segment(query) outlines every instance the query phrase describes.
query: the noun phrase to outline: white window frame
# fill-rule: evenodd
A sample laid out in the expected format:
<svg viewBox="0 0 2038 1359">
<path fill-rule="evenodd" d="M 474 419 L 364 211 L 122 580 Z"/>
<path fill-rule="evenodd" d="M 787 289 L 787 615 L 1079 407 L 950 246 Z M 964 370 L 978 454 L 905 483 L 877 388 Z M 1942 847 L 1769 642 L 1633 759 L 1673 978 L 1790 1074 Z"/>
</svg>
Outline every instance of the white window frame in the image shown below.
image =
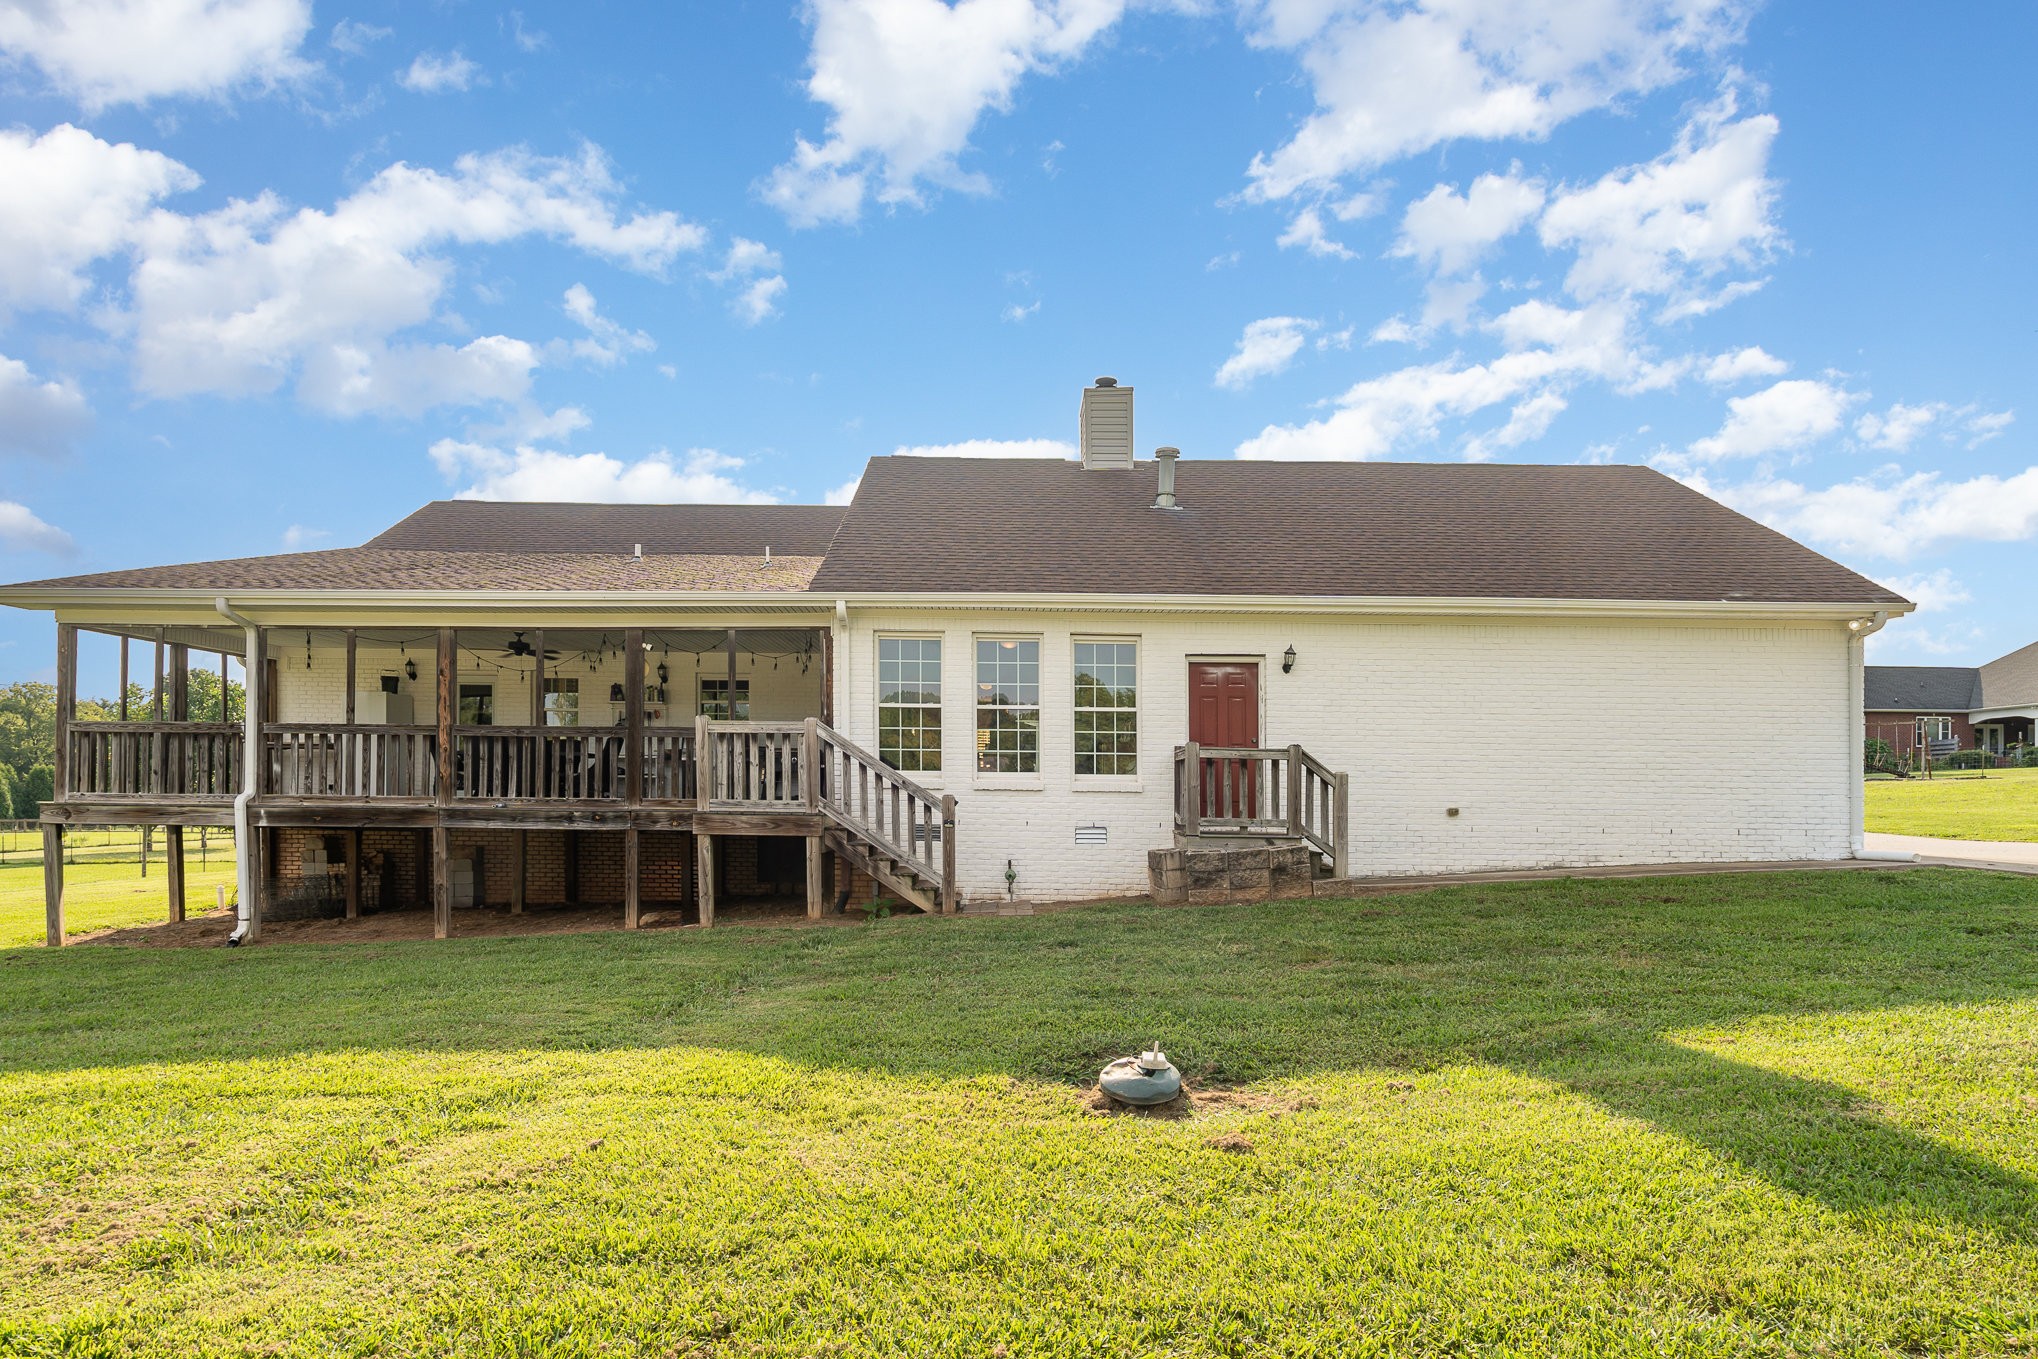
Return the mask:
<svg viewBox="0 0 2038 1359">
<path fill-rule="evenodd" d="M 973 633 L 970 638 L 968 657 L 968 702 L 970 721 L 968 732 L 969 766 L 974 787 L 1028 790 L 1044 790 L 1044 772 L 1047 763 L 1046 720 L 1047 699 L 1050 691 L 1047 677 L 1051 652 L 1042 633 L 1002 632 Z M 1038 661 L 1037 682 L 1039 693 L 1033 709 L 1036 715 L 1036 765 L 1034 770 L 1023 772 L 986 771 L 980 768 L 977 741 L 978 729 L 978 646 L 984 643 L 1032 643 L 1036 645 Z"/>
<path fill-rule="evenodd" d="M 1070 718 L 1069 741 L 1072 787 L 1079 791 L 1140 791 L 1147 762 L 1145 700 L 1147 696 L 1144 638 L 1135 635 L 1071 634 L 1067 661 Z M 1087 644 L 1128 645 L 1133 647 L 1135 702 L 1132 708 L 1135 726 L 1135 772 L 1131 774 L 1084 774 L 1076 771 L 1076 717 L 1079 710 L 1076 704 L 1076 648 Z M 1097 709 L 1089 711 L 1125 711 Z"/>
<path fill-rule="evenodd" d="M 939 769 L 918 771 L 900 770 L 902 774 L 925 787 L 936 788 L 941 786 L 948 765 L 947 752 L 950 723 L 946 712 L 950 690 L 950 645 L 946 635 L 939 632 L 884 631 L 874 634 L 872 647 L 873 705 L 873 724 L 870 748 L 883 758 L 883 710 L 889 706 L 932 706 L 940 717 L 941 742 L 935 753 L 940 762 Z M 940 700 L 934 705 L 888 705 L 883 701 L 882 652 L 885 641 L 932 641 L 940 645 L 939 676 Z M 972 694 L 974 690 L 974 646 L 971 650 Z M 972 734 L 974 729 L 974 715 L 972 711 Z"/>
<path fill-rule="evenodd" d="M 540 693 L 540 714 L 544 726 L 577 727 L 581 725 L 581 700 L 583 696 L 578 676 L 547 675 L 544 682 L 547 687 L 556 684 L 563 686 L 557 690 L 547 688 Z M 562 698 L 570 694 L 573 700 L 570 705 L 562 703 L 556 706 L 546 700 L 556 694 Z M 564 720 L 570 715 L 572 720 Z M 563 687 L 570 684 L 570 689 Z"/>
</svg>

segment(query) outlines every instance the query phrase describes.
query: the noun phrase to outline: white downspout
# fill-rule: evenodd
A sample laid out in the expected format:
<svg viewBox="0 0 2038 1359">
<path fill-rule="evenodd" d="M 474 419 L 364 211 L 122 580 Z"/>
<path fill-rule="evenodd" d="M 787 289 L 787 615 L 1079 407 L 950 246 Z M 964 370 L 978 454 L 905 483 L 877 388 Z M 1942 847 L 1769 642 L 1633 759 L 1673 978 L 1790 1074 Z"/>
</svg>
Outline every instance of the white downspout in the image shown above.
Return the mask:
<svg viewBox="0 0 2038 1359">
<path fill-rule="evenodd" d="M 1858 860 L 1902 862 L 1916 862 L 1916 855 L 1908 852 L 1868 850 L 1865 845 L 1865 647 L 1865 640 L 1886 625 L 1889 619 L 1888 611 L 1877 611 L 1871 617 L 1850 620 L 1849 675 L 1850 724 L 1853 734 L 1849 756 L 1851 840 L 1852 857 Z"/>
<path fill-rule="evenodd" d="M 260 714 L 253 700 L 259 684 L 244 682 L 243 789 L 233 800 L 233 818 L 236 844 L 237 894 L 237 924 L 228 941 L 230 946 L 239 946 L 250 928 L 254 883 L 252 873 L 253 838 L 249 827 L 249 805 L 257 790 L 261 751 Z M 215 609 L 221 616 L 245 629 L 244 675 L 253 677 L 252 667 L 263 662 L 256 654 L 257 624 L 233 610 L 224 596 L 215 599 Z M 222 689 L 222 717 L 226 697 Z"/>
</svg>

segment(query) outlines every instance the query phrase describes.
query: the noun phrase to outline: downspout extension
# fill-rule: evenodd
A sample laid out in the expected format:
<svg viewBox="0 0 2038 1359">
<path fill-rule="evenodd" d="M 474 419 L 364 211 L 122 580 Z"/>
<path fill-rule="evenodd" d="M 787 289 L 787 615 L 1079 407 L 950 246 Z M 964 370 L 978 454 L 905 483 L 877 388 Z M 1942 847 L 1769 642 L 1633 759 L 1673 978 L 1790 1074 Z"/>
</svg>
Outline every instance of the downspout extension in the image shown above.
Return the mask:
<svg viewBox="0 0 2038 1359">
<path fill-rule="evenodd" d="M 260 748 L 259 713 L 247 698 L 250 689 L 244 685 L 244 785 L 233 801 L 233 819 L 236 841 L 237 895 L 237 923 L 227 942 L 230 947 L 240 946 L 249 930 L 254 888 L 251 871 L 251 833 L 249 823 L 249 804 L 257 792 Z M 215 609 L 219 615 L 244 629 L 244 674 L 249 663 L 261 663 L 255 655 L 257 626 L 253 621 L 233 610 L 225 596 L 215 598 Z M 222 687 L 222 717 L 226 697 Z"/>
</svg>

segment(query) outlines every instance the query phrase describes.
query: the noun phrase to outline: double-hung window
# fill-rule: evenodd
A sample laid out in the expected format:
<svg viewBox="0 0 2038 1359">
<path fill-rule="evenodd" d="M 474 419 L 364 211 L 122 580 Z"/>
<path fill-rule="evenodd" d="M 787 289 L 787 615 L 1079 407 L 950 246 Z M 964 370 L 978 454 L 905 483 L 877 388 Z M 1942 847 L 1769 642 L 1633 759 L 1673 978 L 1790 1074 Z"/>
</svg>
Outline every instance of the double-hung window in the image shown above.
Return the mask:
<svg viewBox="0 0 2038 1359">
<path fill-rule="evenodd" d="M 750 682 L 746 677 L 735 680 L 735 700 L 733 714 L 730 703 L 730 681 L 725 678 L 704 678 L 699 681 L 698 713 L 716 721 L 745 720 L 750 719 Z"/>
<path fill-rule="evenodd" d="M 1074 645 L 1074 772 L 1077 777 L 1133 776 L 1137 774 L 1138 677 L 1137 643 L 1129 641 L 1075 641 Z"/>
<path fill-rule="evenodd" d="M 941 640 L 937 638 L 882 637 L 878 638 L 878 754 L 885 763 L 905 773 L 939 772 L 942 767 L 941 732 Z"/>
<path fill-rule="evenodd" d="M 580 725 L 578 677 L 547 676 L 544 681 L 543 708 L 544 726 L 576 726 Z"/>
<path fill-rule="evenodd" d="M 1039 680 L 1040 644 L 1037 639 L 978 638 L 976 642 L 976 728 L 977 770 L 983 774 L 1039 774 L 1040 685 Z"/>
</svg>

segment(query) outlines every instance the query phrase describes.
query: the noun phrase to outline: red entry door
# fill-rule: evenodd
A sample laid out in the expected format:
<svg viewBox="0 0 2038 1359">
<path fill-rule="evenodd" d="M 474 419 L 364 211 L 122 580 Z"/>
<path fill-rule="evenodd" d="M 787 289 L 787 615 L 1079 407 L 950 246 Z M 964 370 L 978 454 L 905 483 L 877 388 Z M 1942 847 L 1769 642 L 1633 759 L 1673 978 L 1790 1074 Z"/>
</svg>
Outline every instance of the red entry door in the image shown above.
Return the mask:
<svg viewBox="0 0 2038 1359">
<path fill-rule="evenodd" d="M 1216 747 L 1256 748 L 1259 743 L 1259 666 L 1251 662 L 1191 662 L 1189 668 L 1190 700 L 1189 739 L 1205 749 Z M 1255 769 L 1251 761 L 1223 761 L 1205 757 L 1196 773 L 1201 791 L 1201 815 L 1207 818 L 1252 818 L 1257 808 Z"/>
</svg>

